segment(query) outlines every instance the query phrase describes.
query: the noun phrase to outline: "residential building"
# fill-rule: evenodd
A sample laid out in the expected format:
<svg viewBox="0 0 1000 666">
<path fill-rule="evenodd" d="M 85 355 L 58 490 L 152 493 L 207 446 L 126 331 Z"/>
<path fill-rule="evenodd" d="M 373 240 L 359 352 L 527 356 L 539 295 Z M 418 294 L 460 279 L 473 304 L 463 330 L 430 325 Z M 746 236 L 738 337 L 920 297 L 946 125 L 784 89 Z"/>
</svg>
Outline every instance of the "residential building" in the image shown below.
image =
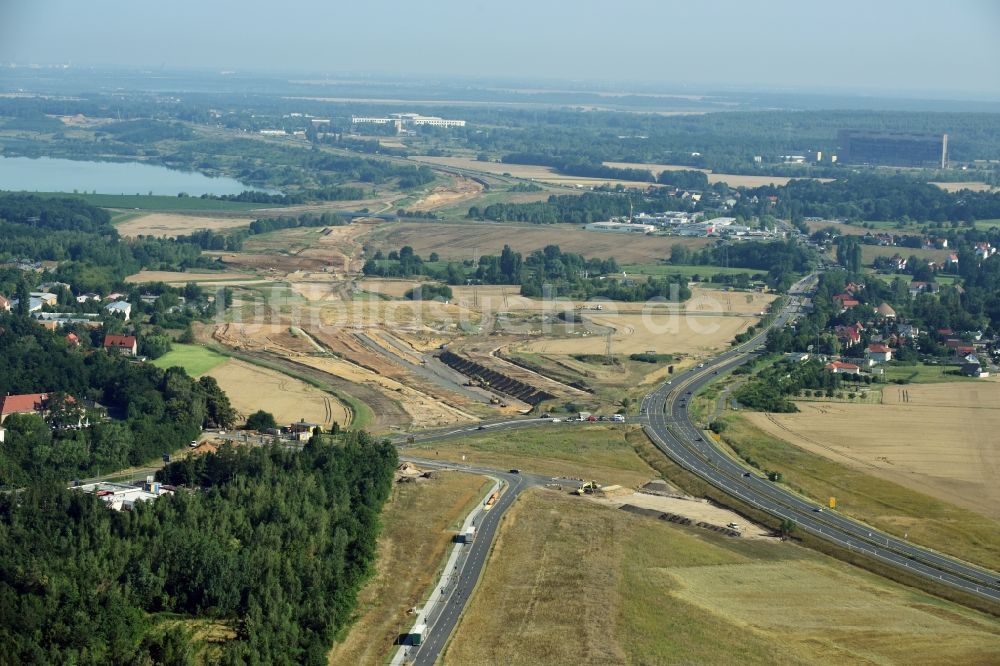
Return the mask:
<svg viewBox="0 0 1000 666">
<path fill-rule="evenodd" d="M 6 429 L 1 426 L 0 427 L 0 444 L 4 443 L 5 439 Z"/>
<path fill-rule="evenodd" d="M 79 338 L 76 334 L 71 332 L 64 337 L 67 343 L 73 346 L 79 346 L 80 342 Z"/>
<path fill-rule="evenodd" d="M 0 312 L 10 312 L 12 308 L 11 302 L 7 298 L 0 294 Z"/>
<path fill-rule="evenodd" d="M 931 283 L 923 281 L 912 281 L 909 286 L 909 294 L 914 297 L 922 293 L 936 293 L 940 290 L 936 283 Z"/>
<path fill-rule="evenodd" d="M 103 348 L 110 353 L 114 353 L 133 357 L 137 356 L 137 340 L 135 336 L 110 335 L 106 335 L 103 345 Z"/>
<path fill-rule="evenodd" d="M 892 357 L 892 349 L 885 345 L 875 343 L 868 346 L 866 350 L 866 357 L 872 361 L 878 363 L 884 363 L 890 361 Z"/>
<path fill-rule="evenodd" d="M 33 318 L 37 320 L 44 327 L 49 330 L 55 330 L 60 327 L 70 324 L 81 324 L 89 328 L 96 328 L 102 325 L 98 314 L 78 313 L 62 313 L 38 312 L 33 314 Z"/>
<path fill-rule="evenodd" d="M 918 327 L 910 324 L 899 324 L 897 327 L 897 331 L 900 337 L 906 338 L 915 339 L 919 336 L 920 331 Z"/>
<path fill-rule="evenodd" d="M 105 306 L 105 310 L 114 315 L 123 316 L 125 322 L 129 320 L 132 307 L 131 304 L 126 301 L 115 301 Z"/>
<path fill-rule="evenodd" d="M 824 365 L 825 369 L 835 374 L 856 374 L 861 372 L 861 368 L 856 364 L 839 361 L 834 361 Z"/>
<path fill-rule="evenodd" d="M 100 295 L 95 293 L 89 293 L 85 294 L 82 294 L 76 297 L 76 301 L 81 304 L 89 301 L 98 302 L 102 300 Z"/>
<path fill-rule="evenodd" d="M 37 414 L 44 417 L 49 412 L 50 394 L 46 393 L 29 394 L 9 395 L 0 398 L 0 423 L 13 414 Z M 67 403 L 74 403 L 77 401 L 71 396 L 66 396 Z"/>
<path fill-rule="evenodd" d="M 28 312 L 31 313 L 36 312 L 41 310 L 45 303 L 41 299 L 34 297 L 29 297 L 29 303 Z M 12 308 L 16 308 L 20 303 L 19 299 L 15 299 L 10 302 Z"/>
<path fill-rule="evenodd" d="M 973 251 L 976 257 L 982 260 L 988 258 L 997 252 L 996 248 L 992 246 L 989 242 L 979 242 L 975 244 Z"/>
<path fill-rule="evenodd" d="M 39 299 L 44 305 L 55 306 L 58 302 L 58 298 L 56 294 L 48 292 L 30 292 L 29 296 L 33 299 Z"/>
<path fill-rule="evenodd" d="M 848 326 L 839 326 L 835 327 L 835 335 L 844 347 L 850 347 L 860 343 L 861 339 L 861 333 L 864 329 L 860 323 Z"/>
</svg>

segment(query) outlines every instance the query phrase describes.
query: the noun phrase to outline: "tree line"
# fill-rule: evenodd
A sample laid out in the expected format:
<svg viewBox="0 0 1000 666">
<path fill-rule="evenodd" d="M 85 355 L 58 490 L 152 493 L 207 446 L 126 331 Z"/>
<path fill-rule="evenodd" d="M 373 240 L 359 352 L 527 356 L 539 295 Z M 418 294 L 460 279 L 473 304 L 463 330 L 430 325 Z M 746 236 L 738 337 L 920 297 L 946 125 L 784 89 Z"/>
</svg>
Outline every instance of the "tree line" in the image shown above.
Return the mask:
<svg viewBox="0 0 1000 666">
<path fill-rule="evenodd" d="M 101 351 L 90 351 L 90 346 L 76 347 L 65 341 L 64 334 L 47 331 L 28 318 L 12 315 L 0 316 L 0 395 L 46 393 L 73 397 L 73 401 L 61 401 L 72 406 L 62 423 L 50 423 L 35 415 L 11 415 L 4 422 L 6 441 L 0 452 L 0 486 L 15 487 L 41 479 L 67 479 L 139 464 L 184 447 L 191 440 L 197 438 L 204 427 L 231 427 L 238 416 L 214 378 L 190 379 L 180 367 L 163 370 L 149 364 L 131 363 L 124 358 Z M 113 418 L 105 420 L 103 410 L 86 408 L 91 400 L 104 407 Z M 82 416 L 90 420 L 91 427 L 78 428 Z"/>
<path fill-rule="evenodd" d="M 380 511 L 390 492 L 396 459 L 395 448 L 362 432 L 349 432 L 332 439 L 315 437 L 301 452 L 276 447 L 232 448 L 170 464 L 158 473 L 159 480 L 177 487 L 175 493 L 118 513 L 105 507 L 99 498 L 52 484 L 30 485 L 19 494 L 0 494 L 0 605 L 5 621 L 0 624 L 0 664 L 47 663 L 200 664 L 202 647 L 182 620 L 206 620 L 232 628 L 236 637 L 223 643 L 211 661 L 221 664 L 323 664 L 336 634 L 350 622 L 360 587 L 373 570 Z"/>
</svg>

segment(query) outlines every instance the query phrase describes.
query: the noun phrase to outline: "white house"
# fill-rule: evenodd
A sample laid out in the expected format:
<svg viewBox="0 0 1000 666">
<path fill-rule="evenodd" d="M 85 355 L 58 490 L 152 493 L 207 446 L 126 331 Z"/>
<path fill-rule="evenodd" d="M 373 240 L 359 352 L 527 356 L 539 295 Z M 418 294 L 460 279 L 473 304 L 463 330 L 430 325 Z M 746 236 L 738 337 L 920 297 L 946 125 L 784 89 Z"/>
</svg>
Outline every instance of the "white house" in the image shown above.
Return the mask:
<svg viewBox="0 0 1000 666">
<path fill-rule="evenodd" d="M 116 301 L 106 305 L 105 308 L 109 313 L 116 315 L 123 316 L 125 322 L 129 320 L 132 307 L 131 304 L 126 301 Z"/>
<path fill-rule="evenodd" d="M 884 363 L 890 361 L 892 357 L 892 349 L 885 345 L 881 344 L 870 344 L 866 350 L 866 357 L 872 361 L 878 363 Z"/>
<path fill-rule="evenodd" d="M 5 441 L 5 436 L 6 430 L 4 427 L 0 426 L 0 444 L 4 443 Z"/>
</svg>

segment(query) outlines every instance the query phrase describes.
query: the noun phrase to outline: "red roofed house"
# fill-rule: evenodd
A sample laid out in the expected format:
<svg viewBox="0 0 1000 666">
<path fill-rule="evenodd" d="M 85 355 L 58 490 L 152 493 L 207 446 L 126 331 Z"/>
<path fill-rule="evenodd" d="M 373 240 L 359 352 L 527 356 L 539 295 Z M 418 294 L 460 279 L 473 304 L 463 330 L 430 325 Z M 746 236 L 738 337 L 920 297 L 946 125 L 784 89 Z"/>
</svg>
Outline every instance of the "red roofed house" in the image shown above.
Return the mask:
<svg viewBox="0 0 1000 666">
<path fill-rule="evenodd" d="M 835 329 L 835 333 L 838 339 L 842 342 L 845 347 L 849 347 L 861 342 L 861 332 L 863 328 L 860 323 L 855 325 L 845 326 L 837 326 Z"/>
<path fill-rule="evenodd" d="M 887 346 L 882 344 L 870 344 L 866 350 L 866 357 L 872 361 L 882 363 L 890 361 L 893 350 Z"/>
<path fill-rule="evenodd" d="M 842 311 L 859 305 L 861 303 L 850 294 L 843 293 L 833 296 L 833 301 L 838 304 L 842 309 Z"/>
<path fill-rule="evenodd" d="M 861 368 L 854 364 L 839 361 L 835 361 L 830 363 L 826 364 L 825 369 L 835 374 L 846 373 L 856 374 L 861 372 Z"/>
<path fill-rule="evenodd" d="M 77 335 L 71 332 L 65 336 L 66 341 L 70 344 L 76 346 L 80 346 L 80 341 Z"/>
<path fill-rule="evenodd" d="M 50 394 L 46 393 L 33 394 L 9 395 L 0 398 L 0 424 L 11 414 L 28 414 L 33 413 L 43 416 L 49 411 Z M 71 396 L 66 396 L 65 401 L 69 404 L 75 404 L 75 399 Z"/>
<path fill-rule="evenodd" d="M 103 347 L 107 352 L 137 357 L 137 341 L 135 336 L 107 335 L 104 340 Z"/>
<path fill-rule="evenodd" d="M 0 295 L 0 311 L 7 312 L 11 312 L 11 304 L 9 300 L 2 295 Z"/>
</svg>

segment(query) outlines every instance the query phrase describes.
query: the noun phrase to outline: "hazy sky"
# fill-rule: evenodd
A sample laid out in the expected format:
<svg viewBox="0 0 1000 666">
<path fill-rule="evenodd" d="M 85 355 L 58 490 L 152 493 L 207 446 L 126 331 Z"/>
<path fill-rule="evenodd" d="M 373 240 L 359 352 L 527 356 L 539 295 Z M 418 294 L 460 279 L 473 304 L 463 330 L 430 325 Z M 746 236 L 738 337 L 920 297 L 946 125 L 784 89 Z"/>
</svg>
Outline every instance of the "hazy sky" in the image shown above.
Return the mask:
<svg viewBox="0 0 1000 666">
<path fill-rule="evenodd" d="M 867 90 L 879 94 L 939 95 L 952 92 L 992 99 L 1000 98 L 1000 0 L 727 0 L 406 0 L 294 0 L 284 2 L 245 0 L 0 0 L 0 62 L 154 66 L 252 71 L 287 71 L 551 78 L 571 80 L 628 80 L 670 85 Z"/>
</svg>

